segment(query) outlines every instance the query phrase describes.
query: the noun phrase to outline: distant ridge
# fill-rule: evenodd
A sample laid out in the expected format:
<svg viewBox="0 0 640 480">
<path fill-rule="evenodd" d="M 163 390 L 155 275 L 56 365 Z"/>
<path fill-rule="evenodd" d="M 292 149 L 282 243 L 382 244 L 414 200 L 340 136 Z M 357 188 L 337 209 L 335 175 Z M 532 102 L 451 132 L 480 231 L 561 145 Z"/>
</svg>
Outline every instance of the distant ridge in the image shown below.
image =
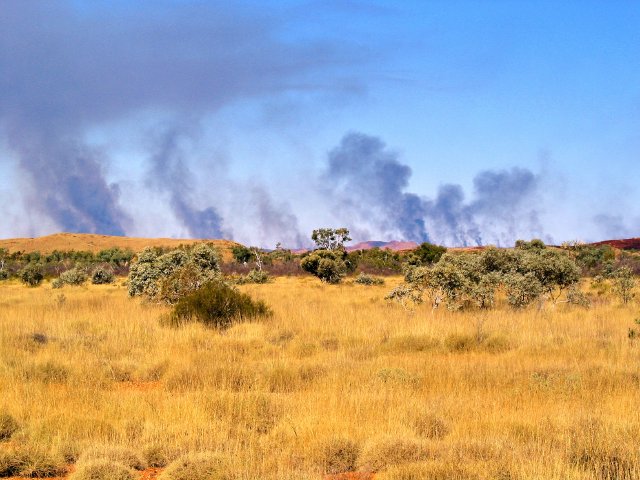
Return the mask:
<svg viewBox="0 0 640 480">
<path fill-rule="evenodd" d="M 360 242 L 354 245 L 348 246 L 346 247 L 346 251 L 366 250 L 374 248 L 378 248 L 384 250 L 401 251 L 412 250 L 418 247 L 418 243 L 411 241 L 394 241 L 396 240 L 387 242 L 383 241 L 368 241 Z"/>
<path fill-rule="evenodd" d="M 608 245 L 618 249 L 625 250 L 640 250 L 640 238 L 630 238 L 628 239 L 606 240 L 592 243 L 591 245 Z"/>
<path fill-rule="evenodd" d="M 176 247 L 180 245 L 188 245 L 203 242 L 211 243 L 220 250 L 226 260 L 232 257 L 231 250 L 237 243 L 232 241 L 217 239 L 184 239 L 162 238 L 145 238 L 73 233 L 58 233 L 41 237 L 27 238 L 0 239 L 0 248 L 5 248 L 12 252 L 29 252 L 38 251 L 44 254 L 48 254 L 55 250 L 72 250 L 98 252 L 102 250 L 117 247 L 124 249 L 129 249 L 137 252 L 147 247 Z"/>
</svg>

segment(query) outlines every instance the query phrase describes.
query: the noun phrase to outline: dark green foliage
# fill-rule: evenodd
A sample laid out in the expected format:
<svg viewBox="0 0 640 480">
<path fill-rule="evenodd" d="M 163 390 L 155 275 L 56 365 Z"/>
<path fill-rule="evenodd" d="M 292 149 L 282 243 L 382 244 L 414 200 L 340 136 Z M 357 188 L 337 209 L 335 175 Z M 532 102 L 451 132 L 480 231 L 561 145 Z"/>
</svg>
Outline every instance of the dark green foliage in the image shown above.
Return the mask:
<svg viewBox="0 0 640 480">
<path fill-rule="evenodd" d="M 575 259 L 577 264 L 582 268 L 584 272 L 592 274 L 597 273 L 602 273 L 603 269 L 606 268 L 606 264 L 609 264 L 615 261 L 615 251 L 611 246 L 607 245 L 596 246 L 590 245 L 582 245 L 575 247 L 577 252 Z"/>
<path fill-rule="evenodd" d="M 98 262 L 108 263 L 117 266 L 123 266 L 128 264 L 134 257 L 134 252 L 128 249 L 124 250 L 117 247 L 106 249 L 99 252 L 95 257 Z"/>
<path fill-rule="evenodd" d="M 328 228 L 322 228 L 313 231 L 311 237 L 318 249 L 325 250 L 338 250 L 344 248 L 344 243 L 351 241 L 349 234 L 349 230 L 345 228 L 332 229 Z"/>
<path fill-rule="evenodd" d="M 402 259 L 399 253 L 386 249 L 381 249 L 377 247 L 367 250 L 357 250 L 348 253 L 347 260 L 353 266 L 366 273 L 383 274 L 390 274 L 402 272 Z"/>
<path fill-rule="evenodd" d="M 406 260 L 407 264 L 417 266 L 423 266 L 435 264 L 439 261 L 443 254 L 447 251 L 446 247 L 432 244 L 428 242 L 424 242 L 418 247 L 409 253 Z"/>
<path fill-rule="evenodd" d="M 34 287 L 38 286 L 44 278 L 43 268 L 41 264 L 37 263 L 29 263 L 19 272 L 19 276 L 22 282 L 29 286 Z"/>
<path fill-rule="evenodd" d="M 346 261 L 348 256 L 344 250 L 327 250 L 321 249 L 312 252 L 303 258 L 300 265 L 303 270 L 316 276 L 324 282 L 332 284 L 340 283 L 349 269 Z"/>
<path fill-rule="evenodd" d="M 532 271 L 524 274 L 520 273 L 512 273 L 505 275 L 504 280 L 505 289 L 507 296 L 507 300 L 510 305 L 515 308 L 519 308 L 524 307 L 530 304 L 535 300 L 540 297 L 543 291 L 543 286 Z"/>
<path fill-rule="evenodd" d="M 263 301 L 255 301 L 247 294 L 241 292 L 235 288 L 218 281 L 213 281 L 206 284 L 197 290 L 179 299 L 174 307 L 170 320 L 172 325 L 178 325 L 190 321 L 196 321 L 213 328 L 226 328 L 236 322 L 269 315 L 271 311 Z"/>
<path fill-rule="evenodd" d="M 248 263 L 251 259 L 253 255 L 250 249 L 242 245 L 236 245 L 232 247 L 232 253 L 234 260 L 238 263 Z"/>
<path fill-rule="evenodd" d="M 533 239 L 529 242 L 522 240 L 517 240 L 515 243 L 515 248 L 520 250 L 539 251 L 546 249 L 546 246 L 542 240 L 538 239 Z"/>
<path fill-rule="evenodd" d="M 113 283 L 115 276 L 113 269 L 107 265 L 99 265 L 92 271 L 91 276 L 91 282 L 96 285 L 107 284 Z"/>
</svg>

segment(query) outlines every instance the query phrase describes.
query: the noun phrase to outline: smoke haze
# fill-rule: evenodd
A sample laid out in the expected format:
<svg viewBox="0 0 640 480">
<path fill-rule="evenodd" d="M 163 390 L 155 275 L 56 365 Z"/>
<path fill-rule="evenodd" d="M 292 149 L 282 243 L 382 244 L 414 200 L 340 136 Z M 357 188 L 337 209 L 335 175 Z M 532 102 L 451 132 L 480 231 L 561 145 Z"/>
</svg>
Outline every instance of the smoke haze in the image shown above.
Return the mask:
<svg viewBox="0 0 640 480">
<path fill-rule="evenodd" d="M 406 32 L 403 25 L 421 17 L 410 7 L 375 8 L 356 2 L 351 4 L 278 2 L 257 9 L 257 3 L 210 1 L 77 2 L 70 0 L 2 0 L 0 6 L 0 192 L 6 199 L 0 206 L 2 235 L 37 235 L 62 231 L 120 235 L 222 237 L 271 248 L 278 242 L 291 247 L 308 245 L 311 229 L 325 226 L 348 227 L 354 240 L 409 240 L 459 246 L 488 244 L 511 245 L 516 239 L 565 235 L 631 236 L 638 233 L 638 218 L 635 183 L 622 195 L 597 173 L 593 190 L 582 195 L 593 204 L 557 202 L 556 192 L 566 185 L 550 188 L 549 173 L 522 156 L 551 142 L 573 132 L 554 130 L 581 120 L 578 110 L 590 96 L 583 92 L 572 101 L 559 90 L 556 98 L 567 98 L 566 104 L 535 96 L 539 86 L 531 85 L 532 105 L 518 103 L 528 96 L 521 81 L 536 77 L 528 70 L 508 67 L 527 50 L 493 50 L 494 41 L 475 43 L 494 29 L 469 34 L 470 42 L 448 49 L 451 38 L 423 30 L 421 21 Z M 637 145 L 636 121 L 631 129 L 602 135 L 615 149 L 594 149 L 580 136 L 566 141 L 569 163 L 594 150 L 612 158 L 606 162 L 591 153 L 591 167 L 564 169 L 576 176 L 605 162 L 612 178 L 624 169 L 614 165 Z M 555 111 L 549 134 L 545 122 L 531 122 L 554 107 L 569 109 Z M 455 10 L 450 17 L 451 34 L 468 29 Z M 380 134 L 394 146 L 390 149 L 381 137 L 347 129 L 349 125 Z M 393 148 L 403 149 L 420 135 L 407 159 Z M 636 85 L 632 76 L 620 74 L 610 77 Z M 611 111 L 611 118 L 632 118 L 630 113 Z M 430 49 L 416 45 L 428 32 Z M 580 134 L 596 127 L 582 124 L 574 127 Z M 538 117 L 528 113 L 540 103 Z M 589 120 L 600 129 L 601 118 Z M 485 157 L 474 158 L 476 147 Z M 351 118 L 343 113 L 354 106 Z"/>
<path fill-rule="evenodd" d="M 496 171 L 483 171 L 474 176 L 474 198 L 467 202 L 462 186 L 453 184 L 441 185 L 434 199 L 407 191 L 412 171 L 398 160 L 398 154 L 388 149 L 380 138 L 354 132 L 344 136 L 339 146 L 329 153 L 325 178 L 332 186 L 331 197 L 335 199 L 334 209 L 343 212 L 345 224 L 347 219 L 363 225 L 370 225 L 370 230 L 382 232 L 389 238 L 400 238 L 417 242 L 429 241 L 454 246 L 466 246 L 487 244 L 510 245 L 517 239 L 543 235 L 538 219 L 536 203 L 540 178 L 529 170 L 521 168 Z"/>
</svg>

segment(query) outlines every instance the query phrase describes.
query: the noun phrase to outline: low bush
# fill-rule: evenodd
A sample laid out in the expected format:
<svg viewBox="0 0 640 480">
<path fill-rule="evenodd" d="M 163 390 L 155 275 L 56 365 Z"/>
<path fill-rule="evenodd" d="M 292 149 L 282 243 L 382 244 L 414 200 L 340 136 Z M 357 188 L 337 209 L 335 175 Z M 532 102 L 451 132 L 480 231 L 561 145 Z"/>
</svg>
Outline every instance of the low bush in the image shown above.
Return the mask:
<svg viewBox="0 0 640 480">
<path fill-rule="evenodd" d="M 238 284 L 263 284 L 267 283 L 270 279 L 269 274 L 261 270 L 253 269 L 245 275 L 239 278 L 237 281 Z"/>
<path fill-rule="evenodd" d="M 78 286 L 84 284 L 87 280 L 87 276 L 85 272 L 81 269 L 76 267 L 66 271 L 60 274 L 59 279 L 62 282 L 67 285 L 73 285 Z"/>
<path fill-rule="evenodd" d="M 324 474 L 336 474 L 354 471 L 356 467 L 360 449 L 358 444 L 350 439 L 342 437 L 331 437 L 320 444 L 320 455 L 319 462 Z"/>
<path fill-rule="evenodd" d="M 97 267 L 92 271 L 91 276 L 91 282 L 96 285 L 107 284 L 113 283 L 115 276 L 114 272 L 112 268 L 108 266 L 101 266 L 103 265 Z"/>
<path fill-rule="evenodd" d="M 10 439 L 13 434 L 17 431 L 19 427 L 18 423 L 13 416 L 3 411 L 0 415 L 0 441 L 5 441 Z"/>
<path fill-rule="evenodd" d="M 33 287 L 39 286 L 44 278 L 43 268 L 41 264 L 33 263 L 28 263 L 23 269 L 19 271 L 19 277 L 22 282 L 27 285 Z"/>
<path fill-rule="evenodd" d="M 155 250 L 148 248 L 138 254 L 138 261 L 131 265 L 128 280 L 128 290 L 130 296 L 142 295 L 153 301 L 174 304 L 182 297 L 198 289 L 207 282 L 219 280 L 221 276 L 219 255 L 213 247 L 200 243 L 187 250 L 177 249 L 161 255 Z"/>
<path fill-rule="evenodd" d="M 135 480 L 136 478 L 132 470 L 120 463 L 105 459 L 87 461 L 86 463 L 79 463 L 77 470 L 70 476 L 70 480 Z"/>
<path fill-rule="evenodd" d="M 162 468 L 166 467 L 169 462 L 172 455 L 167 446 L 162 445 L 158 444 L 150 444 L 145 447 L 142 452 L 143 457 L 146 463 L 149 467 L 158 468 Z"/>
<path fill-rule="evenodd" d="M 15 452 L 4 450 L 0 450 L 0 478 L 11 477 L 18 474 L 19 470 L 19 459 L 16 457 Z"/>
<path fill-rule="evenodd" d="M 37 447 L 31 447 L 18 450 L 19 464 L 19 468 L 17 474 L 22 477 L 37 478 L 55 477 L 63 473 L 65 469 L 62 459 L 54 456 L 47 450 Z"/>
<path fill-rule="evenodd" d="M 170 318 L 170 323 L 175 326 L 190 321 L 196 321 L 213 328 L 226 328 L 235 322 L 271 315 L 271 309 L 262 301 L 253 300 L 248 294 L 242 293 L 235 288 L 218 281 L 214 281 L 206 284 L 199 289 L 183 297 L 176 303 Z"/>
<path fill-rule="evenodd" d="M 64 466 L 62 460 L 51 455 L 48 451 L 41 448 L 27 447 L 22 447 L 9 450 L 0 450 L 0 477 L 20 477 L 41 478 L 58 476 L 64 472 Z"/>
<path fill-rule="evenodd" d="M 180 457 L 169 465 L 160 476 L 158 480 L 230 480 L 232 476 L 226 464 L 227 462 L 220 456 L 216 454 L 208 452 L 202 452 L 204 453 L 190 454 Z"/>
<path fill-rule="evenodd" d="M 372 276 L 365 273 L 360 273 L 353 282 L 361 285 L 371 286 L 376 285 L 381 285 L 385 284 L 384 279 Z"/>
<path fill-rule="evenodd" d="M 422 438 L 435 439 L 443 439 L 449 432 L 449 428 L 444 419 L 430 412 L 421 412 L 411 418 L 409 422 L 416 434 Z"/>
<path fill-rule="evenodd" d="M 78 459 L 78 463 L 87 463 L 104 460 L 117 463 L 136 470 L 142 470 L 147 466 L 139 454 L 135 451 L 126 447 L 110 445 L 97 445 L 91 447 L 83 452 Z"/>
<path fill-rule="evenodd" d="M 6 270 L 2 269 L 0 269 L 0 281 L 8 279 L 9 275 L 9 274 Z"/>
</svg>

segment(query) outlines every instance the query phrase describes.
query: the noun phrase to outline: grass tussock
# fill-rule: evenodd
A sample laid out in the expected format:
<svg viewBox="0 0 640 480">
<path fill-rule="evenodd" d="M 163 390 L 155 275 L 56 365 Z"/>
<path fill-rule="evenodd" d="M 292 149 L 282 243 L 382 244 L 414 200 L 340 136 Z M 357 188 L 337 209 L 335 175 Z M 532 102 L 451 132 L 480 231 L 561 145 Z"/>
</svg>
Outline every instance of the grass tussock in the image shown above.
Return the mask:
<svg viewBox="0 0 640 480">
<path fill-rule="evenodd" d="M 233 479 L 231 470 L 224 458 L 217 454 L 209 452 L 190 454 L 180 457 L 169 465 L 160 476 L 158 480 L 229 480 Z"/>
<path fill-rule="evenodd" d="M 19 429 L 19 424 L 17 420 L 10 414 L 6 412 L 0 412 L 0 442 L 6 441 L 10 439 L 15 432 Z"/>
<path fill-rule="evenodd" d="M 126 447 L 114 445 L 94 445 L 83 452 L 78 459 L 78 463 L 87 463 L 98 460 L 106 460 L 120 464 L 132 469 L 138 470 L 142 470 L 146 468 L 146 464 L 140 454 L 134 450 Z"/>
<path fill-rule="evenodd" d="M 321 441 L 319 446 L 318 461 L 321 469 L 324 474 L 336 474 L 355 471 L 357 467 L 357 462 L 360 452 L 360 448 L 359 444 L 350 438 L 339 436 L 332 436 Z"/>
<path fill-rule="evenodd" d="M 107 459 L 98 459 L 79 464 L 75 472 L 70 476 L 69 480 L 135 480 L 136 476 L 132 470 L 123 464 Z"/>
<path fill-rule="evenodd" d="M 65 465 L 63 459 L 58 456 L 53 454 L 44 447 L 31 446 L 29 447 L 18 447 L 0 450 L 0 477 L 18 477 L 41 478 L 54 477 L 65 473 Z"/>
<path fill-rule="evenodd" d="M 386 436 L 388 437 L 374 438 L 368 441 L 364 446 L 361 454 L 358 459 L 358 469 L 363 471 L 372 472 L 378 472 L 392 466 L 421 461 L 430 458 L 432 454 L 427 444 L 419 440 L 414 439 L 410 437 L 398 437 Z"/>
<path fill-rule="evenodd" d="M 382 298 L 401 278 L 389 278 L 385 287 L 322 284 L 312 277 L 276 278 L 269 283 L 240 285 L 237 290 L 269 305 L 273 314 L 258 321 L 234 322 L 226 328 L 211 328 L 199 322 L 188 322 L 171 329 L 158 321 L 171 313 L 171 307 L 131 300 L 121 282 L 64 289 L 64 302 L 58 301 L 59 291 L 48 288 L 27 288 L 16 281 L 0 283 L 0 476 L 25 474 L 44 477 L 75 463 L 74 479 L 139 478 L 141 465 L 191 472 L 183 478 L 197 478 L 200 462 L 184 460 L 178 469 L 175 459 L 190 452 L 215 452 L 231 463 L 212 469 L 212 476 L 270 480 L 309 479 L 356 470 L 376 470 L 376 479 L 631 480 L 640 478 L 640 409 L 640 342 L 627 333 L 637 327 L 638 301 L 623 305 L 606 292 L 589 311 L 562 304 L 514 311 L 499 297 L 497 307 L 483 314 L 435 309 L 426 304 L 409 311 Z M 115 445 L 120 454 L 106 451 Z"/>
</svg>

